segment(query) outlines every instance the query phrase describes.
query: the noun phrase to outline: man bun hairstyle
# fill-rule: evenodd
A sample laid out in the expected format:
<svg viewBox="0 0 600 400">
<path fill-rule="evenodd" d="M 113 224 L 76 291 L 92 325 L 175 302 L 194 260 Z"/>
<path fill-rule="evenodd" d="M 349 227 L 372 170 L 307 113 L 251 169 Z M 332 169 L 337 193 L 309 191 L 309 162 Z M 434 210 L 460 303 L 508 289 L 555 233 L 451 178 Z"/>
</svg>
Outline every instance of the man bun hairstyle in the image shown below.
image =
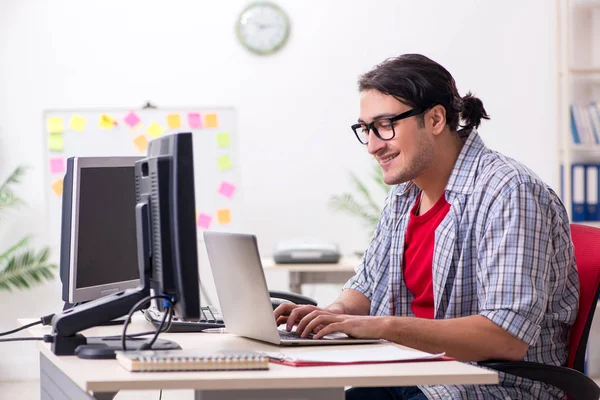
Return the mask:
<svg viewBox="0 0 600 400">
<path fill-rule="evenodd" d="M 454 79 L 443 66 L 421 54 L 405 54 L 398 57 L 387 59 L 359 78 L 358 87 L 360 92 L 373 89 L 387 95 L 391 95 L 404 104 L 416 108 L 430 108 L 438 104 L 443 106 L 446 111 L 446 123 L 452 131 L 456 131 L 459 127 L 470 130 L 479 126 L 482 119 L 490 119 L 481 100 L 469 92 L 462 98 L 458 93 Z M 423 122 L 423 115 L 419 115 L 420 121 Z"/>
</svg>

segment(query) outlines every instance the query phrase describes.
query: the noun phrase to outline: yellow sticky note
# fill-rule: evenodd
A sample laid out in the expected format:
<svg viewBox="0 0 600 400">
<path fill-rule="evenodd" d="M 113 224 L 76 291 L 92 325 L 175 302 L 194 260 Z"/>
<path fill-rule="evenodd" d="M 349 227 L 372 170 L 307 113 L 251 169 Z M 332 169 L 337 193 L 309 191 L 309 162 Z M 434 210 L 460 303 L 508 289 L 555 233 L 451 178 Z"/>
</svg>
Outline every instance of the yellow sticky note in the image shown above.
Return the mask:
<svg viewBox="0 0 600 400">
<path fill-rule="evenodd" d="M 218 121 L 217 114 L 206 114 L 205 117 L 205 122 L 204 127 L 209 128 L 214 128 L 218 127 Z"/>
<path fill-rule="evenodd" d="M 225 132 L 220 133 L 216 134 L 217 142 L 218 147 L 229 147 L 230 145 L 230 137 L 229 133 Z"/>
<path fill-rule="evenodd" d="M 100 118 L 99 125 L 101 128 L 106 129 L 112 129 L 115 125 L 115 119 L 110 116 L 106 114 L 102 114 Z"/>
<path fill-rule="evenodd" d="M 164 128 L 154 121 L 147 129 L 147 133 L 154 138 L 156 138 L 160 136 L 164 133 Z"/>
<path fill-rule="evenodd" d="M 229 209 L 218 209 L 217 212 L 217 219 L 220 225 L 221 224 L 226 224 L 231 222 L 231 213 Z"/>
<path fill-rule="evenodd" d="M 48 146 L 49 150 L 54 151 L 63 151 L 64 149 L 64 137 L 62 133 L 51 133 L 48 138 Z"/>
<path fill-rule="evenodd" d="M 148 146 L 148 142 L 147 138 L 143 135 L 140 135 L 133 139 L 133 142 L 135 146 L 139 152 L 144 152 L 146 151 Z"/>
<path fill-rule="evenodd" d="M 85 127 L 86 121 L 85 117 L 77 115 L 72 115 L 69 125 L 70 129 L 75 130 L 73 131 L 81 132 L 83 131 Z"/>
<path fill-rule="evenodd" d="M 167 123 L 169 128 L 180 128 L 181 126 L 181 122 L 180 115 L 178 114 L 169 114 L 167 117 Z"/>
<path fill-rule="evenodd" d="M 61 178 L 53 183 L 52 185 L 52 189 L 55 194 L 59 197 L 62 197 L 63 187 L 63 179 Z"/>
<path fill-rule="evenodd" d="M 233 165 L 229 156 L 230 155 L 222 155 L 224 156 L 219 156 L 217 159 L 217 163 L 220 170 L 223 171 L 230 169 L 234 166 Z"/>
<path fill-rule="evenodd" d="M 64 130 L 62 117 L 52 117 L 47 119 L 47 129 L 48 133 L 53 134 L 62 133 Z"/>
</svg>

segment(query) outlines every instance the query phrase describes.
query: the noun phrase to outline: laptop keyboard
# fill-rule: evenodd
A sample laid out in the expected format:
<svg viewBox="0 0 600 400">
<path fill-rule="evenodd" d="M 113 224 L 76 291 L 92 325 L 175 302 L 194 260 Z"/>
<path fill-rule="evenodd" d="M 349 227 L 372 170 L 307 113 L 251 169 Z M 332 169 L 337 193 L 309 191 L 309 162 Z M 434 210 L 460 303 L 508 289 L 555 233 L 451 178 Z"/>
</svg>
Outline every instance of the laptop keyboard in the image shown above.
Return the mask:
<svg viewBox="0 0 600 400">
<path fill-rule="evenodd" d="M 309 337 L 305 338 L 302 338 L 299 334 L 294 331 L 287 332 L 289 331 L 285 330 L 278 330 L 280 338 L 280 339 L 285 340 L 311 340 L 314 335 L 313 333 L 309 334 Z"/>
</svg>

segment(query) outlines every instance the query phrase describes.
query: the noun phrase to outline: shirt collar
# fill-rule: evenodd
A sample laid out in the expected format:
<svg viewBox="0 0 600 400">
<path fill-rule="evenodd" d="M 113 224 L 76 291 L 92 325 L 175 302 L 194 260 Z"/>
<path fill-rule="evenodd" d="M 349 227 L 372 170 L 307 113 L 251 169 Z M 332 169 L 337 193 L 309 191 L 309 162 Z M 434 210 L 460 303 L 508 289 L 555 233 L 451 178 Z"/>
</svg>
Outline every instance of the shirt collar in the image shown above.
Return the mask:
<svg viewBox="0 0 600 400">
<path fill-rule="evenodd" d="M 464 144 L 454 166 L 445 191 L 467 194 L 472 193 L 477 168 L 481 154 L 486 149 L 485 145 L 475 129 L 468 131 L 462 129 L 457 132 Z M 415 185 L 410 181 L 398 185 L 396 191 L 397 195 L 403 196 L 410 192 Z"/>
</svg>

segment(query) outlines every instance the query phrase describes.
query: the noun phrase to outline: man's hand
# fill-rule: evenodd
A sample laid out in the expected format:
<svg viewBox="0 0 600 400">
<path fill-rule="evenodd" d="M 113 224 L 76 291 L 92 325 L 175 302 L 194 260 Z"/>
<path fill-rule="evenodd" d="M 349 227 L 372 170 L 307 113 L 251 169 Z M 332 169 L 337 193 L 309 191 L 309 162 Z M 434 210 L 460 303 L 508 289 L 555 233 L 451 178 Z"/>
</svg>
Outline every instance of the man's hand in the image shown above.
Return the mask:
<svg viewBox="0 0 600 400">
<path fill-rule="evenodd" d="M 274 315 L 278 326 L 285 323 L 287 331 L 291 331 L 292 327 L 300 322 L 307 315 L 313 312 L 321 312 L 334 315 L 333 313 L 322 308 L 310 305 L 299 305 L 288 303 L 282 303 L 274 311 Z"/>
<path fill-rule="evenodd" d="M 382 331 L 386 317 L 343 315 L 338 314 L 324 313 L 317 311 L 313 311 L 301 320 L 295 331 L 302 337 L 308 337 L 311 332 L 315 333 L 312 339 L 319 339 L 328 334 L 336 332 L 341 332 L 346 334 L 351 337 L 367 339 L 377 339 L 381 338 Z"/>
</svg>

